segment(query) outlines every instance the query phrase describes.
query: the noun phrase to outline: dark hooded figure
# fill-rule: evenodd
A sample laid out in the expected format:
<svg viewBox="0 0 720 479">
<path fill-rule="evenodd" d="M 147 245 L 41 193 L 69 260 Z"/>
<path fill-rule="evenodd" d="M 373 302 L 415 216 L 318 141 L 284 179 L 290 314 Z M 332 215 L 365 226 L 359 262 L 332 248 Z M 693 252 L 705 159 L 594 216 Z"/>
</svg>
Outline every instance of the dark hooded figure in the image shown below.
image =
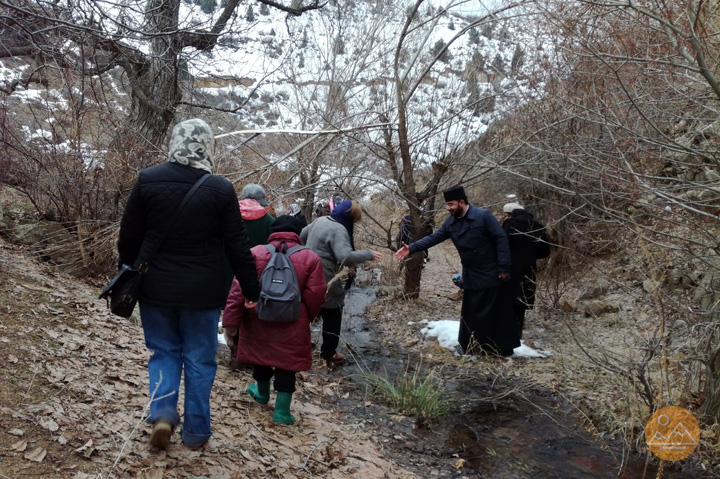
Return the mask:
<svg viewBox="0 0 720 479">
<path fill-rule="evenodd" d="M 512 263 L 509 286 L 513 299 L 513 307 L 518 337 L 521 338 L 524 325 L 525 310 L 533 309 L 535 301 L 536 277 L 536 260 L 548 257 L 550 253 L 545 227 L 541 224 L 534 220 L 533 214 L 526 210 L 520 205 L 516 203 L 509 203 L 502 208 L 505 216 L 502 226 L 508 237 Z"/>
<path fill-rule="evenodd" d="M 463 186 L 457 186 L 444 191 L 445 207 L 449 214 L 440 229 L 409 245 L 405 244 L 396 252 L 396 257 L 401 260 L 414 253 L 423 251 L 448 239 L 452 241 L 459 253 L 462 265 L 463 299 L 458 340 L 464 353 L 484 351 L 506 356 L 512 355 L 514 349 L 520 345 L 513 322 L 512 306 L 506 295 L 502 295 L 502 283 L 508 280 L 510 271 L 510 254 L 507 237 L 500 224 L 490 211 L 469 205 Z"/>
<path fill-rule="evenodd" d="M 294 203 L 290 205 L 290 211 L 289 215 L 294 217 L 300 221 L 302 225 L 303 229 L 307 224 L 307 220 L 301 209 L 299 205 L 295 203 Z"/>
</svg>

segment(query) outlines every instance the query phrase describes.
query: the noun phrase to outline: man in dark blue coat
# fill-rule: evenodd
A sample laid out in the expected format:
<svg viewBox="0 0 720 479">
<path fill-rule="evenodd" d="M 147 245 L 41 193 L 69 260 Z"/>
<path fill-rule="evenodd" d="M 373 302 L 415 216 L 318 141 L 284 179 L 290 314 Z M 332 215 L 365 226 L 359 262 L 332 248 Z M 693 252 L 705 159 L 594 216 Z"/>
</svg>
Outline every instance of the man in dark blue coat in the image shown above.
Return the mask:
<svg viewBox="0 0 720 479">
<path fill-rule="evenodd" d="M 502 289 L 502 283 L 508 280 L 511 263 L 507 236 L 499 223 L 490 211 L 469 205 L 463 186 L 456 186 L 443 192 L 446 208 L 450 216 L 444 222 L 440 229 L 409 245 L 403 244 L 395 256 L 401 261 L 411 254 L 423 251 L 450 238 L 458 251 L 463 268 L 462 277 L 464 291 L 458 340 L 464 352 L 473 353 L 482 350 L 506 356 L 513 354 L 513 349 L 520 345 L 513 323 L 512 303 Z"/>
</svg>

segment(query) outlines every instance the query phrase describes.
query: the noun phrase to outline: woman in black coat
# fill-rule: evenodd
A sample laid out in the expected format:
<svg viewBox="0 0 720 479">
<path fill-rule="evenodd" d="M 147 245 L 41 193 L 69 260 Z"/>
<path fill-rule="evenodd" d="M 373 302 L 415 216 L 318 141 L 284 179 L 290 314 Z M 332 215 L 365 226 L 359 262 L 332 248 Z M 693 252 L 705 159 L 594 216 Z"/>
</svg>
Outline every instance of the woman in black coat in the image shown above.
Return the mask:
<svg viewBox="0 0 720 479">
<path fill-rule="evenodd" d="M 505 216 L 502 226 L 508 237 L 511 259 L 510 281 L 508 285 L 514 298 L 513 305 L 518 338 L 522 337 L 525 311 L 534 308 L 536 283 L 536 260 L 549 256 L 550 251 L 544 226 L 536 221 L 531 213 L 516 203 L 508 203 L 503 208 Z"/>
<path fill-rule="evenodd" d="M 148 363 L 150 386 L 150 411 L 147 421 L 153 424 L 150 442 L 154 447 L 167 448 L 173 431 L 180 421 L 177 407 L 180 382 L 184 369 L 185 381 L 185 396 L 182 439 L 187 446 L 195 448 L 204 445 L 212 433 L 210 425 L 210 394 L 217 367 L 216 359 L 218 319 L 226 300 L 224 261 L 225 256 L 243 289 L 248 307 L 254 307 L 260 292 L 256 269 L 233 186 L 228 180 L 217 176 L 207 178 L 188 201 L 176 219 L 174 215 L 186 194 L 202 175 L 213 172 L 214 136 L 209 126 L 203 120 L 191 119 L 174 126 L 170 141 L 168 162 L 141 171 L 128 200 L 121 223 L 118 245 L 121 264 L 140 265 L 168 230 L 167 235 L 157 251 L 150 259 L 142 283 L 139 305 L 146 346 L 153 353 Z"/>
</svg>

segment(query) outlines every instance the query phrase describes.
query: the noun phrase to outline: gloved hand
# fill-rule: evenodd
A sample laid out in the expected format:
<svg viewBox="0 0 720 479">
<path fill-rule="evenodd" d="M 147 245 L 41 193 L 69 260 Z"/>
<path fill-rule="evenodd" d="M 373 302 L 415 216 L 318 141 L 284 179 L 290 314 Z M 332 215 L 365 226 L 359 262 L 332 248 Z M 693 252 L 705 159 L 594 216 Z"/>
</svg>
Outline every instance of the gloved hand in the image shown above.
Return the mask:
<svg viewBox="0 0 720 479">
<path fill-rule="evenodd" d="M 236 342 L 237 342 L 238 328 L 230 327 L 223 327 L 223 334 L 227 344 L 231 348 L 237 345 Z"/>
<path fill-rule="evenodd" d="M 462 275 L 460 274 L 455 274 L 452 278 L 453 283 L 454 283 L 458 288 L 463 289 L 463 284 Z"/>
</svg>

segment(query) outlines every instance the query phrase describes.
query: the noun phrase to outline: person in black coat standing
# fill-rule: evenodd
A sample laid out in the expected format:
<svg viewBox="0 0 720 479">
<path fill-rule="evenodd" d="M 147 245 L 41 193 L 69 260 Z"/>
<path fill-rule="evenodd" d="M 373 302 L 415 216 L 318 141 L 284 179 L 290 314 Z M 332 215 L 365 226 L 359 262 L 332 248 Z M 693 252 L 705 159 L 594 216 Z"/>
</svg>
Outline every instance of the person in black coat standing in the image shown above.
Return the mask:
<svg viewBox="0 0 720 479">
<path fill-rule="evenodd" d="M 462 185 L 443 191 L 446 209 L 449 214 L 440 229 L 408 245 L 404 243 L 396 253 L 396 258 L 402 261 L 411 254 L 425 250 L 450 238 L 459 253 L 462 265 L 463 299 L 458 341 L 464 353 L 484 351 L 506 356 L 512 355 L 514 348 L 521 344 L 515 334 L 511 304 L 501 292 L 502 286 L 509 276 L 511 260 L 507 237 L 500 224 L 490 211 L 470 205 Z"/>
<path fill-rule="evenodd" d="M 526 210 L 518 203 L 510 203 L 503 206 L 504 218 L 502 226 L 508 237 L 512 263 L 509 286 L 513 299 L 513 307 L 518 338 L 522 338 L 525 312 L 534 307 L 535 300 L 537 259 L 546 258 L 550 253 L 545 227 L 534 219 L 533 214 Z"/>
<path fill-rule="evenodd" d="M 194 448 L 204 445 L 212 434 L 210 423 L 210 395 L 217 367 L 216 358 L 218 321 L 226 300 L 224 261 L 225 256 L 243 289 L 247 307 L 254 307 L 261 293 L 256 270 L 233 186 L 227 179 L 211 175 L 197 190 L 176 219 L 174 215 L 185 195 L 204 174 L 213 172 L 214 136 L 208 124 L 198 118 L 179 123 L 172 131 L 167 162 L 141 171 L 128 200 L 121 222 L 118 244 L 120 264 L 139 265 L 167 230 L 167 236 L 149 262 L 141 287 L 139 305 L 146 346 L 153 353 L 148 363 L 150 394 L 150 411 L 147 421 L 153 425 L 150 442 L 154 447 L 167 448 L 173 431 L 180 423 L 177 407 L 181 375 L 185 374 L 185 396 L 182 439 L 187 446 Z"/>
</svg>

